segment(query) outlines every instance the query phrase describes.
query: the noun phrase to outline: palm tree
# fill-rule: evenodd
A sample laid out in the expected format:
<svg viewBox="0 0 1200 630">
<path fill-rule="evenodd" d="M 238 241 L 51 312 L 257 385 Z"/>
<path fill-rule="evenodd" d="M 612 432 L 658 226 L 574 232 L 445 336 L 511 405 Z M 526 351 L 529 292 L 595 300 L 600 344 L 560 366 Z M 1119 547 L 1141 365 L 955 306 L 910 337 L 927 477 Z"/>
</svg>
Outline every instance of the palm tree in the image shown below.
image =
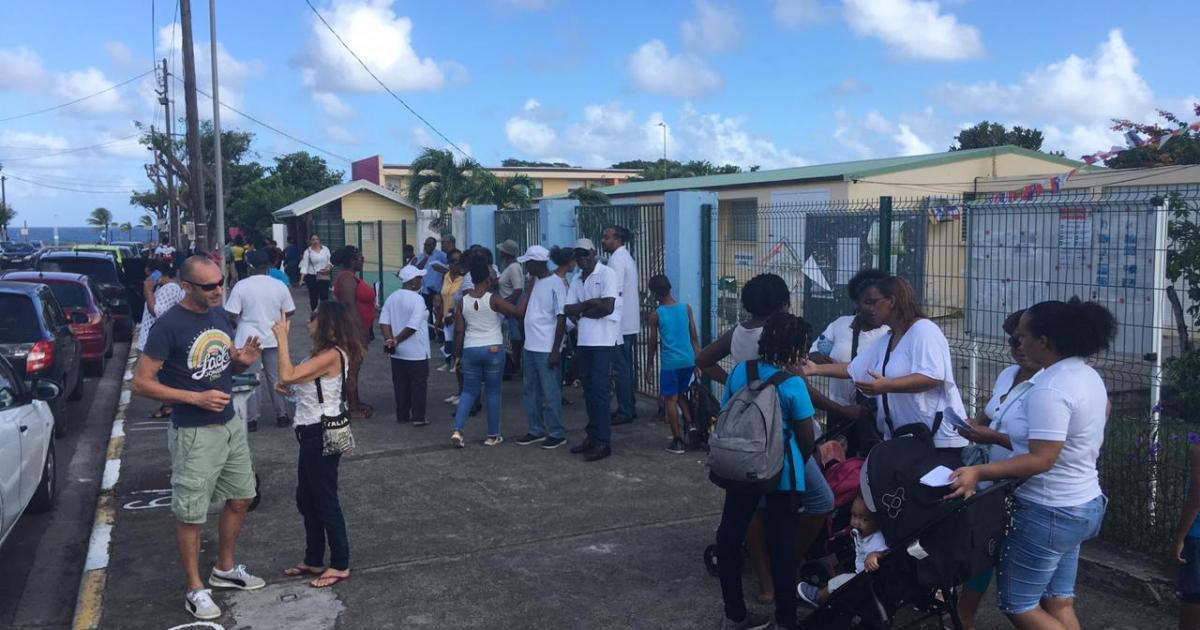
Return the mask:
<svg viewBox="0 0 1200 630">
<path fill-rule="evenodd" d="M 139 219 L 138 226 L 149 231 L 155 230 L 155 218 L 149 214 L 143 214 Z M 159 236 L 155 232 L 153 240 L 157 241 Z"/>
<path fill-rule="evenodd" d="M 468 197 L 470 173 L 481 168 L 479 164 L 469 157 L 456 161 L 453 153 L 449 150 L 441 150 L 427 148 L 410 165 L 411 178 L 407 193 L 409 202 L 419 207 L 440 210 L 444 212 L 454 207 L 460 207 Z"/>
<path fill-rule="evenodd" d="M 125 231 L 127 234 L 127 239 L 132 240 L 133 225 L 129 221 L 121 223 L 118 228 L 121 231 Z"/>
<path fill-rule="evenodd" d="M 4 236 L 4 238 L 7 238 L 7 229 L 9 224 L 14 221 L 17 213 L 10 204 L 0 203 L 0 235 Z"/>
<path fill-rule="evenodd" d="M 87 219 L 87 224 L 93 227 L 99 231 L 105 231 L 112 222 L 113 217 L 111 212 L 107 209 L 102 207 L 97 207 L 92 211 Z"/>
<path fill-rule="evenodd" d="M 528 175 L 520 174 L 499 178 L 488 170 L 478 169 L 471 173 L 468 183 L 468 191 L 466 201 L 479 204 L 493 204 L 500 208 L 529 208 L 531 204 L 530 192 L 533 188 L 533 181 Z"/>
<path fill-rule="evenodd" d="M 569 193 L 568 198 L 578 200 L 580 206 L 606 206 L 611 205 L 611 199 L 604 193 L 589 187 L 584 186 L 575 189 Z"/>
</svg>

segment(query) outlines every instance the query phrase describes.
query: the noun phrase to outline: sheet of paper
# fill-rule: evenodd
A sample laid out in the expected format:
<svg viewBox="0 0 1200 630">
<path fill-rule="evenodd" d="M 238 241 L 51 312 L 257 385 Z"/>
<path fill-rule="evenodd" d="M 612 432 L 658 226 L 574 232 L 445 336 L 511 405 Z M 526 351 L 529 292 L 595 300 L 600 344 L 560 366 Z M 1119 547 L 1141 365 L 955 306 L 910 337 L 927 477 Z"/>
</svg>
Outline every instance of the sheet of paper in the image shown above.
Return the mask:
<svg viewBox="0 0 1200 630">
<path fill-rule="evenodd" d="M 947 467 L 939 465 L 921 477 L 920 482 L 924 485 L 931 487 L 942 487 L 950 485 L 950 477 L 953 471 Z"/>
</svg>

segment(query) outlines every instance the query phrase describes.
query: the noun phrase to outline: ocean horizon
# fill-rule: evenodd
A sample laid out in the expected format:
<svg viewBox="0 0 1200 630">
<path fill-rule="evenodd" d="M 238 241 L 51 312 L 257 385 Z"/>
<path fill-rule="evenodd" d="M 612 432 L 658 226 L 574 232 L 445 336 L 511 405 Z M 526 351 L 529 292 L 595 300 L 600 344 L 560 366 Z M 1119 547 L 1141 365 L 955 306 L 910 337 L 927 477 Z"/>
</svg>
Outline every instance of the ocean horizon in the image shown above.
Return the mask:
<svg viewBox="0 0 1200 630">
<path fill-rule="evenodd" d="M 96 243 L 103 242 L 104 230 L 87 226 L 70 226 L 66 227 L 58 227 L 59 244 L 67 244 Z M 37 227 L 31 226 L 27 228 L 9 224 L 8 230 L 9 241 L 20 242 L 39 240 L 48 245 L 54 244 L 54 227 Z M 132 232 L 111 228 L 108 232 L 112 241 L 138 241 L 147 242 L 157 240 L 157 229 L 138 227 L 133 228 Z M 28 235 L 21 235 L 21 229 L 28 229 Z"/>
</svg>

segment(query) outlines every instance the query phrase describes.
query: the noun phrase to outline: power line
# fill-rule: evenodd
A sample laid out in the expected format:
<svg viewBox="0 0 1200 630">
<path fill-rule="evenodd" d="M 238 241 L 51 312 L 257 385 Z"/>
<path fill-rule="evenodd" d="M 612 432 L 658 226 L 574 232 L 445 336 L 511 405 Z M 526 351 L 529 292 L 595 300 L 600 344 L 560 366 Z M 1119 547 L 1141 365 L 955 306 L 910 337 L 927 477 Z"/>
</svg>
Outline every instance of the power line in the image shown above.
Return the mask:
<svg viewBox="0 0 1200 630">
<path fill-rule="evenodd" d="M 0 122 L 5 122 L 49 112 L 64 108 L 78 103 L 111 91 L 140 79 L 152 73 L 152 69 L 119 83 L 94 93 L 75 99 L 71 101 L 43 109 L 4 118 L 0 118 Z"/>
<path fill-rule="evenodd" d="M 414 116 L 461 154 L 465 157 L 470 157 L 468 153 L 451 140 L 431 123 L 410 106 L 380 79 L 342 38 L 325 19 L 310 0 L 304 0 L 311 10 L 337 40 L 354 58 L 371 77 L 390 95 Z"/>
<path fill-rule="evenodd" d="M 0 147 L 0 149 L 15 150 L 44 150 L 53 152 L 35 156 L 25 156 L 10 158 L 4 158 L 1 162 L 13 162 L 35 160 L 99 148 L 119 143 L 140 136 L 140 132 L 130 135 L 91 145 L 64 149 L 54 149 L 46 147 L 16 147 L 12 146 Z"/>
<path fill-rule="evenodd" d="M 127 188 L 120 184 L 114 184 L 110 182 L 84 178 L 71 177 L 71 176 L 40 172 L 33 174 L 23 171 L 22 176 L 36 181 L 39 183 L 48 183 L 60 185 L 84 187 L 94 189 L 118 189 L 123 190 Z"/>
<path fill-rule="evenodd" d="M 7 177 L 41 187 L 71 192 L 93 194 L 121 194 L 123 195 L 132 194 L 132 190 L 121 191 L 109 190 L 87 190 L 43 183 L 21 177 L 10 173 L 6 173 Z"/>
<path fill-rule="evenodd" d="M 346 157 L 322 148 L 279 129 L 231 106 L 221 101 L 220 106 L 242 116 L 247 119 L 265 128 L 305 146 L 351 164 L 352 160 Z M 196 92 L 212 100 L 212 96 L 197 87 Z M 172 75 L 178 82 L 184 83 L 178 76 Z"/>
</svg>

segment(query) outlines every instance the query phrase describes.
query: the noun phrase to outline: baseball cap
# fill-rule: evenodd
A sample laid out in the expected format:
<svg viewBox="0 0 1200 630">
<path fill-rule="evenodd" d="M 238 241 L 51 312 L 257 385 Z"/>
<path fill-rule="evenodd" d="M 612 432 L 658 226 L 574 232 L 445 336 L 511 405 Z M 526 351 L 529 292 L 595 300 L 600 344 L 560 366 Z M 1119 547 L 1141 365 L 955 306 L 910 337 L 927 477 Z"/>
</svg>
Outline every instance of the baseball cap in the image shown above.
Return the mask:
<svg viewBox="0 0 1200 630">
<path fill-rule="evenodd" d="M 509 239 L 497 244 L 497 250 L 501 252 L 512 256 L 516 256 L 520 254 L 519 246 L 514 239 Z"/>
<path fill-rule="evenodd" d="M 594 244 L 590 239 L 584 238 L 579 238 L 574 245 L 574 249 L 582 249 L 595 250 Z"/>
<path fill-rule="evenodd" d="M 399 278 L 404 284 L 416 278 L 426 275 L 426 270 L 417 268 L 417 267 L 410 265 L 405 265 L 397 274 Z"/>
<path fill-rule="evenodd" d="M 549 261 L 549 251 L 544 247 L 540 245 L 531 245 L 522 256 L 517 257 L 517 261 L 521 263 L 532 261 Z"/>
</svg>

